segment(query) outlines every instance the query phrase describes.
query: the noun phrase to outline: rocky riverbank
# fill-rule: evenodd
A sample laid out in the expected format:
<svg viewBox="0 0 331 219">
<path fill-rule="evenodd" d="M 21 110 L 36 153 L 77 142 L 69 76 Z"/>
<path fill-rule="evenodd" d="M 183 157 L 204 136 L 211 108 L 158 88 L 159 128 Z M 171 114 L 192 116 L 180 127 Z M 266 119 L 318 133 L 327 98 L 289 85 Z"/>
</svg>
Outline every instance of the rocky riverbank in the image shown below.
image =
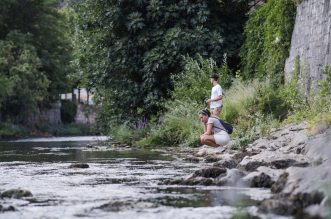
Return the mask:
<svg viewBox="0 0 331 219">
<path fill-rule="evenodd" d="M 183 178 L 165 180 L 163 184 L 180 185 L 201 185 L 208 186 L 213 185 L 224 186 L 253 187 L 270 188 L 273 195 L 269 198 L 263 200 L 259 203 L 258 208 L 261 213 L 273 213 L 279 215 L 290 215 L 296 218 L 326 218 L 329 216 L 331 187 L 330 189 L 331 177 L 330 160 L 331 154 L 331 127 L 313 127 L 312 134 L 308 134 L 307 124 L 300 124 L 298 125 L 289 125 L 281 129 L 273 130 L 268 137 L 259 139 L 246 147 L 244 151 L 238 151 L 227 149 L 224 153 L 219 153 L 207 146 L 203 146 L 196 151 L 195 155 L 184 159 L 187 162 L 200 162 L 204 164 L 202 168 Z"/>
</svg>

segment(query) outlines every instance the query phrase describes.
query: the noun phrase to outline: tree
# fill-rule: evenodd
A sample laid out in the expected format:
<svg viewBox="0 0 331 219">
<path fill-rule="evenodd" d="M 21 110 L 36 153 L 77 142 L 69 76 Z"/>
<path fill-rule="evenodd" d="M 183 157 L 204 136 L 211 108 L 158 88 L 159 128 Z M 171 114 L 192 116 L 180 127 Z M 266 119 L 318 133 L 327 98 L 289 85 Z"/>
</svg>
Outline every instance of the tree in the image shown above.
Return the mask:
<svg viewBox="0 0 331 219">
<path fill-rule="evenodd" d="M 78 62 L 79 70 L 87 75 L 89 86 L 96 89 L 104 106 L 109 106 L 106 111 L 120 120 L 155 114 L 159 111 L 162 98 L 167 98 L 172 87 L 170 76 L 175 75 L 183 69 L 183 60 L 185 55 L 194 56 L 199 53 L 204 57 L 210 57 L 217 61 L 221 62 L 224 53 L 228 54 L 229 62 L 234 65 L 238 64 L 238 49 L 241 44 L 242 38 L 241 34 L 247 10 L 247 1 L 213 0 L 201 0 L 197 1 L 189 0 L 182 1 L 168 0 L 126 0 L 116 1 L 88 0 L 80 2 L 74 6 L 77 14 L 76 47 L 79 51 Z"/>
<path fill-rule="evenodd" d="M 1 77 L 6 81 L 7 85 L 3 90 L 5 94 L 3 104 L 1 110 L 3 115 L 7 117 L 13 118 L 18 122 L 26 122 L 25 120 L 31 111 L 35 110 L 38 105 L 44 100 L 49 83 L 45 73 L 40 71 L 41 61 L 38 57 L 34 46 L 29 43 L 30 40 L 27 34 L 23 34 L 18 32 L 12 31 L 7 36 L 6 40 L 0 41 L 0 67 Z"/>
<path fill-rule="evenodd" d="M 70 71 L 71 47 L 70 42 L 66 34 L 68 28 L 63 15 L 59 11 L 57 0 L 4 0 L 0 2 L 0 83 L 4 83 L 8 85 L 0 88 L 0 108 L 3 118 L 8 117 L 18 122 L 25 122 L 27 114 L 38 107 L 43 106 L 58 99 L 58 95 L 67 89 L 67 76 Z"/>
</svg>

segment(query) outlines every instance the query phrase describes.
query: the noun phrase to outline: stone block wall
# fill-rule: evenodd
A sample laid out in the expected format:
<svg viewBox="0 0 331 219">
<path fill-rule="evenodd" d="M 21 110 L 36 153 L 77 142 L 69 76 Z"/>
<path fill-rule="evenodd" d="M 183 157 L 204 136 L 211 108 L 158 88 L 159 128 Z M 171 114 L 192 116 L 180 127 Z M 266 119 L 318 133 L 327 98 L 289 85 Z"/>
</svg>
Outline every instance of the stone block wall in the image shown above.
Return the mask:
<svg viewBox="0 0 331 219">
<path fill-rule="evenodd" d="M 60 124 L 62 123 L 61 118 L 61 103 L 62 102 L 58 101 L 52 104 L 51 104 L 49 108 L 39 109 L 36 112 L 32 113 L 28 119 L 30 125 L 41 124 Z"/>
<path fill-rule="evenodd" d="M 296 19 L 291 41 L 290 54 L 285 64 L 285 81 L 289 81 L 292 77 L 293 69 L 296 55 L 300 57 L 300 67 L 305 76 L 300 76 L 305 78 L 306 86 L 308 90 L 312 89 L 316 89 L 318 85 L 318 81 L 324 77 L 322 73 L 324 64 L 331 66 L 331 0 L 302 0 L 299 6 L 298 4 Z"/>
<path fill-rule="evenodd" d="M 77 104 L 77 112 L 75 118 L 75 123 L 80 124 L 85 124 L 90 125 L 95 124 L 96 120 L 97 112 L 95 111 L 97 111 L 95 106 L 86 105 L 82 104 Z"/>
</svg>

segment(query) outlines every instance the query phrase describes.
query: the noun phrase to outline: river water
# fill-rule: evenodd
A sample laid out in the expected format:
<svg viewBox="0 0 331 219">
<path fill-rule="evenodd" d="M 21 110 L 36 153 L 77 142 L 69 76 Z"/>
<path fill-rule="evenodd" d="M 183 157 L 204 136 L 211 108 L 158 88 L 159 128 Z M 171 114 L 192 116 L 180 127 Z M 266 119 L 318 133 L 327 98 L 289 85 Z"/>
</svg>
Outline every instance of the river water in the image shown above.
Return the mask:
<svg viewBox="0 0 331 219">
<path fill-rule="evenodd" d="M 255 206 L 258 201 L 269 196 L 268 190 L 259 189 L 212 186 L 186 186 L 162 185 L 163 180 L 186 176 L 208 164 L 184 162 L 183 158 L 188 156 L 188 152 L 168 148 L 156 149 L 140 149 L 125 147 L 112 147 L 102 143 L 106 137 L 89 137 L 28 139 L 9 142 L 0 142 L 0 193 L 10 189 L 21 188 L 31 191 L 34 196 L 20 199 L 10 198 L 0 199 L 0 206 L 5 207 L 13 206 L 15 211 L 0 212 L 0 219 L 32 218 L 137 218 L 175 219 L 180 218 L 229 218 L 240 211 L 247 211 L 255 214 L 257 210 Z M 87 163 L 90 167 L 85 169 L 75 168 L 70 168 L 70 165 L 79 162 Z M 273 218 L 272 216 L 258 214 L 263 218 Z"/>
</svg>

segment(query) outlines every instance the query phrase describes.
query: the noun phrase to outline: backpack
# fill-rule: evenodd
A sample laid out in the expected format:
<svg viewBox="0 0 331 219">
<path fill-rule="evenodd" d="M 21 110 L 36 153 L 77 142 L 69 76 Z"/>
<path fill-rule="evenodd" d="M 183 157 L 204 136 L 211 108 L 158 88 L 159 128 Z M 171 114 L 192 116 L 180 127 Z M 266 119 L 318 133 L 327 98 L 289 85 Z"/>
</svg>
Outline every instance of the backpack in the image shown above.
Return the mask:
<svg viewBox="0 0 331 219">
<path fill-rule="evenodd" d="M 212 117 L 218 119 L 224 128 L 224 129 L 220 127 L 221 129 L 225 131 L 229 134 L 232 134 L 233 130 L 233 126 L 229 123 L 217 117 Z"/>
</svg>

